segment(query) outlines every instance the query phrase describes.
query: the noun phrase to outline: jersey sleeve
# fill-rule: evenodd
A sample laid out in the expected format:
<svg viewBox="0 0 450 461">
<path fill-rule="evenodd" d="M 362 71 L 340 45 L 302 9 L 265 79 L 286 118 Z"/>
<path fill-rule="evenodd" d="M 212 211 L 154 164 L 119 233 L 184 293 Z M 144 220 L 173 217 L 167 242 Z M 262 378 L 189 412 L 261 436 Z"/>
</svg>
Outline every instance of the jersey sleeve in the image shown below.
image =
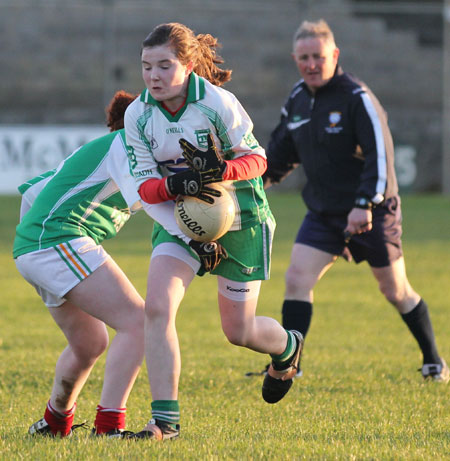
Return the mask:
<svg viewBox="0 0 450 461">
<path fill-rule="evenodd" d="M 124 120 L 127 148 L 130 167 L 136 186 L 137 191 L 141 184 L 150 178 L 155 178 L 160 179 L 162 176 L 157 163 L 152 153 L 151 142 L 145 137 L 145 123 L 146 117 L 145 108 L 145 104 L 137 99 L 126 109 Z M 153 109 L 147 108 L 150 112 Z"/>
<path fill-rule="evenodd" d="M 235 96 L 228 92 L 225 92 L 222 98 L 219 112 L 214 123 L 217 129 L 217 135 L 219 139 L 222 152 L 226 160 L 236 159 L 245 155 L 254 154 L 266 158 L 265 150 L 260 145 L 253 134 L 253 124 L 248 114 Z"/>
<path fill-rule="evenodd" d="M 122 132 L 116 135 L 111 144 L 108 156 L 107 166 L 109 174 L 116 184 L 131 211 L 136 211 L 141 208 L 140 197 L 136 189 L 135 182 L 130 170 L 127 154 L 127 149 Z"/>
<path fill-rule="evenodd" d="M 361 91 L 358 95 L 353 113 L 355 129 L 358 144 L 361 148 L 364 158 L 364 167 L 360 179 L 360 184 L 357 190 L 357 197 L 365 197 L 371 200 L 374 204 L 378 204 L 383 201 L 387 185 L 387 175 L 388 155 L 393 159 L 394 151 L 392 138 L 387 121 L 387 117 L 384 110 L 374 95 L 366 91 Z"/>
<path fill-rule="evenodd" d="M 27 181 L 19 186 L 18 189 L 22 196 L 20 212 L 20 221 L 23 217 L 33 204 L 36 198 L 51 178 L 55 174 L 56 170 L 50 170 Z"/>
<path fill-rule="evenodd" d="M 267 149 L 267 170 L 264 177 L 269 179 L 271 183 L 279 183 L 300 164 L 300 159 L 288 127 L 289 102 L 282 108 L 279 122 L 271 134 Z"/>
<path fill-rule="evenodd" d="M 232 160 L 226 161 L 227 166 L 222 180 L 241 180 L 252 179 L 262 175 L 265 171 L 267 166 L 267 162 L 265 158 L 255 154 L 251 154 Z"/>
<path fill-rule="evenodd" d="M 143 201 L 149 204 L 155 204 L 166 201 L 170 200 L 174 200 L 176 197 L 169 194 L 166 188 L 166 178 L 159 179 L 151 178 L 142 183 L 139 189 L 139 194 Z"/>
</svg>

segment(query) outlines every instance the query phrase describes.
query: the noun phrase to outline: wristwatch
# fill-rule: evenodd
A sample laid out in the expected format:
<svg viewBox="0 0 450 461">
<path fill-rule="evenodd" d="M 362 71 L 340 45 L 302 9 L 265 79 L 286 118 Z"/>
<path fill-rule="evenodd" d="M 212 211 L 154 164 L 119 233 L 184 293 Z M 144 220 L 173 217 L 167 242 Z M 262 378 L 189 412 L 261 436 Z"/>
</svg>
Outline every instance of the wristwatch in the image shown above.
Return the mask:
<svg viewBox="0 0 450 461">
<path fill-rule="evenodd" d="M 368 199 L 364 197 L 359 197 L 357 198 L 356 199 L 354 205 L 355 208 L 358 208 L 367 210 L 371 210 L 373 205 L 371 201 Z"/>
</svg>

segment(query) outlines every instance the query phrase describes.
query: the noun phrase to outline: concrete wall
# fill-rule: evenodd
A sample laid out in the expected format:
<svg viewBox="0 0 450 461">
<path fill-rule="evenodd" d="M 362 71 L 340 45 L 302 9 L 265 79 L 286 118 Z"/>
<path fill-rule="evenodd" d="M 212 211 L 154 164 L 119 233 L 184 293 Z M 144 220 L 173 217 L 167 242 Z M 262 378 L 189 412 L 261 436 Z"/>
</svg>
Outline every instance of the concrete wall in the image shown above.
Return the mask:
<svg viewBox="0 0 450 461">
<path fill-rule="evenodd" d="M 104 107 L 116 89 L 138 92 L 143 88 L 140 75 L 139 51 L 141 42 L 154 26 L 162 22 L 175 21 L 183 22 L 199 33 L 209 32 L 218 37 L 223 46 L 221 51 L 226 66 L 233 69 L 233 79 L 226 87 L 237 95 L 253 119 L 257 138 L 264 145 L 279 116 L 279 110 L 294 83 L 299 77 L 290 56 L 292 34 L 302 20 L 324 18 L 331 24 L 341 51 L 341 63 L 345 69 L 358 75 L 373 89 L 388 112 L 396 144 L 409 146 L 417 152 L 416 166 L 420 173 L 412 184 L 416 190 L 438 189 L 440 178 L 442 90 L 442 51 L 437 47 L 421 47 L 413 31 L 389 31 L 381 19 L 355 17 L 351 3 L 344 0 L 281 0 L 274 2 L 259 0 L 151 0 L 146 1 L 82 0 L 1 0 L 0 5 L 0 89 L 0 124 L 19 123 L 101 123 L 104 118 Z M 302 175 L 296 174 L 290 183 L 298 184 Z"/>
</svg>

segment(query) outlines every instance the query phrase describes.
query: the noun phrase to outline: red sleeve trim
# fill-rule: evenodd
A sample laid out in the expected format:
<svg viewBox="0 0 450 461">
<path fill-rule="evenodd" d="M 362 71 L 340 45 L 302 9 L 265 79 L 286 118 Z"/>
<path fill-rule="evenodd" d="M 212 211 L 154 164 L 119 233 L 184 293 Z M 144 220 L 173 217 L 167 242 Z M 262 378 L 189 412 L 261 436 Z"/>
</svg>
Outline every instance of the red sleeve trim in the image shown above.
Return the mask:
<svg viewBox="0 0 450 461">
<path fill-rule="evenodd" d="M 235 159 L 226 161 L 227 166 L 223 180 L 238 180 L 251 179 L 262 175 L 266 171 L 267 165 L 267 160 L 262 156 L 255 154 L 249 154 Z"/>
<path fill-rule="evenodd" d="M 150 204 L 155 204 L 163 202 L 170 200 L 174 200 L 176 197 L 169 194 L 166 188 L 166 182 L 167 178 L 158 179 L 156 178 L 151 178 L 144 182 L 139 188 L 138 192 L 142 200 Z"/>
<path fill-rule="evenodd" d="M 266 159 L 256 154 L 251 154 L 235 159 L 226 161 L 227 167 L 222 180 L 238 180 L 251 179 L 260 176 L 266 171 L 267 165 Z M 177 198 L 169 194 L 166 188 L 166 178 L 159 179 L 155 178 L 151 178 L 144 182 L 140 187 L 138 192 L 142 200 L 150 204 L 156 204 Z"/>
</svg>

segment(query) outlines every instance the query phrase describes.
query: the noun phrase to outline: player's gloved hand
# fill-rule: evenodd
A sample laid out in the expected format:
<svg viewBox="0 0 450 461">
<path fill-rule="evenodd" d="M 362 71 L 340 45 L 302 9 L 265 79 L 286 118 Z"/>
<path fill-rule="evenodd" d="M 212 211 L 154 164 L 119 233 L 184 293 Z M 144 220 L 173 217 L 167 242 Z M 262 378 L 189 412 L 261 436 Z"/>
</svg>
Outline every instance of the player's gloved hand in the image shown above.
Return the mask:
<svg viewBox="0 0 450 461">
<path fill-rule="evenodd" d="M 205 271 L 209 272 L 215 269 L 221 261 L 223 259 L 227 259 L 228 257 L 227 251 L 225 249 L 220 243 L 214 241 L 210 242 L 199 242 L 194 240 L 190 240 L 189 245 L 197 254 L 199 256 L 202 267 Z"/>
<path fill-rule="evenodd" d="M 205 186 L 208 184 L 220 182 L 221 178 L 217 171 L 212 170 L 204 171 L 197 171 L 187 170 L 167 177 L 167 187 L 169 192 L 173 195 L 180 195 L 197 197 L 207 203 L 212 204 L 214 203 L 214 197 L 220 197 L 222 192 Z"/>
<path fill-rule="evenodd" d="M 194 146 L 185 139 L 183 138 L 179 140 L 180 147 L 182 148 L 183 152 L 182 154 L 190 168 L 196 171 L 204 171 L 218 168 L 221 180 L 223 178 L 223 174 L 227 164 L 225 162 L 217 151 L 212 135 L 209 133 L 207 139 L 208 143 L 208 150 L 203 151 Z"/>
</svg>

